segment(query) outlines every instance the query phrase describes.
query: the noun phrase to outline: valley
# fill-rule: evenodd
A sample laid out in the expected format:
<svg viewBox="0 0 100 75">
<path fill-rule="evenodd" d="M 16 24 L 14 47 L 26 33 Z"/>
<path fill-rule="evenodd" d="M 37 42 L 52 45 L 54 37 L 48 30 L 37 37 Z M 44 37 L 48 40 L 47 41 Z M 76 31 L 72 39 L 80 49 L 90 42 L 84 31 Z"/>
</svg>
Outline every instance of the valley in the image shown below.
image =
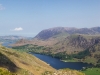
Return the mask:
<svg viewBox="0 0 100 75">
<path fill-rule="evenodd" d="M 18 39 L 14 39 L 15 42 L 12 43 L 9 39 L 10 43 L 8 44 L 6 44 L 11 46 L 11 48 L 6 48 L 7 46 L 6 47 L 0 46 L 1 50 L 0 48 L 1 57 L 0 61 L 5 61 L 1 63 L 0 69 L 2 70 L 2 74 L 5 70 L 6 72 L 11 71 L 7 74 L 14 74 L 21 75 L 24 73 L 27 75 L 53 75 L 54 73 L 59 75 L 60 74 L 69 74 L 73 73 L 76 75 L 84 75 L 84 72 L 86 75 L 90 75 L 92 73 L 90 69 L 93 69 L 93 74 L 97 75 L 99 73 L 100 63 L 100 30 L 99 32 L 100 27 L 86 28 L 79 28 L 81 29 L 76 28 L 59 27 L 53 28 L 52 28 L 41 31 L 40 33 L 33 38 L 29 39 L 25 38 Z M 44 59 L 46 56 L 51 57 L 46 59 L 50 59 L 49 62 L 46 61 L 40 58 L 43 56 Z M 60 66 L 56 64 L 59 62 L 54 62 L 57 58 L 58 61 L 62 63 L 61 65 Z M 66 66 L 68 62 L 70 66 L 72 62 L 72 67 Z M 85 63 L 89 65 L 89 64 L 92 66 L 86 66 L 82 64 L 86 64 Z M 51 58 L 55 59 L 54 61 L 51 59 L 49 58 Z M 3 41 L 7 42 L 9 41 L 5 40 Z M 71 68 L 69 69 L 63 69 L 65 68 Z M 76 62 L 76 67 L 74 66 L 75 64 Z M 76 70 L 72 70 L 71 69 L 77 69 Z M 82 70 L 79 72 L 80 71 L 75 71 L 78 70 Z M 51 60 L 52 62 L 51 64 L 50 65 Z M 94 72 L 97 71 L 98 69 L 98 72 Z M 60 67 L 58 68 L 56 68 L 56 67 Z M 63 64 L 64 68 L 62 65 Z M 78 69 L 77 68 L 81 67 Z M 35 53 L 35 57 L 34 55 Z M 53 65 L 52 63 L 54 63 Z M 65 62 L 65 66 L 64 64 Z M 53 66 L 57 66 L 55 67 Z M 38 57 L 39 56 L 41 57 Z M 80 63 L 80 66 L 79 65 Z M 10 67 L 11 66 L 13 67 Z M 59 70 L 56 70 L 57 69 Z"/>
<path fill-rule="evenodd" d="M 100 0 L 0 0 L 0 75 L 100 75 Z"/>
<path fill-rule="evenodd" d="M 100 59 L 99 60 L 100 52 L 100 46 L 99 48 L 100 42 L 100 30 L 99 32 L 100 27 L 86 28 L 81 28 L 79 29 L 75 28 L 59 27 L 55 27 L 57 28 L 53 28 L 47 29 L 42 31 L 31 40 L 31 42 L 26 41 L 28 40 L 21 40 L 15 43 L 12 48 L 16 49 L 20 51 L 30 52 L 42 54 L 49 55 L 53 57 L 55 57 L 65 61 L 67 60 L 70 61 L 75 61 L 79 62 L 78 61 L 94 64 L 94 65 L 99 64 L 98 62 Z M 89 62 L 88 59 L 91 59 Z M 25 43 L 23 42 L 25 41 Z M 22 41 L 22 45 L 21 43 Z M 92 61 L 93 60 L 95 61 Z"/>
</svg>

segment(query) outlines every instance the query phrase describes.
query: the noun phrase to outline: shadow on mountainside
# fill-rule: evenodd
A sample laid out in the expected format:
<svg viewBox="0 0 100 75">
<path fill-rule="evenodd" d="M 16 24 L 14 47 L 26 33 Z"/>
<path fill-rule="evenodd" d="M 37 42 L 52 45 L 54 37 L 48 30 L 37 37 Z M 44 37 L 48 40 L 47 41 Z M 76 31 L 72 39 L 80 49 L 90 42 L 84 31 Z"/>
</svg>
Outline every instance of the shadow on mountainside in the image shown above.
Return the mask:
<svg viewBox="0 0 100 75">
<path fill-rule="evenodd" d="M 0 54 L 0 67 L 2 67 L 6 68 L 10 71 L 12 72 L 16 72 L 18 68 L 10 59 L 1 53 Z"/>
</svg>

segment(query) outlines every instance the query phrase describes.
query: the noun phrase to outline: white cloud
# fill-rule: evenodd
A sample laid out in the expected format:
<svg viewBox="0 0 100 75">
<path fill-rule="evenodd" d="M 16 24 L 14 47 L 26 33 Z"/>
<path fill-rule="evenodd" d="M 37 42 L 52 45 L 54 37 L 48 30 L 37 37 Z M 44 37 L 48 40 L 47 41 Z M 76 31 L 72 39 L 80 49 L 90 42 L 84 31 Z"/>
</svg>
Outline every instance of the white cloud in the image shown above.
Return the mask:
<svg viewBox="0 0 100 75">
<path fill-rule="evenodd" d="M 22 31 L 24 29 L 21 27 L 19 27 L 12 30 L 13 31 Z"/>
<path fill-rule="evenodd" d="M 0 4 L 0 10 L 4 10 L 6 8 L 2 6 L 2 4 Z"/>
</svg>

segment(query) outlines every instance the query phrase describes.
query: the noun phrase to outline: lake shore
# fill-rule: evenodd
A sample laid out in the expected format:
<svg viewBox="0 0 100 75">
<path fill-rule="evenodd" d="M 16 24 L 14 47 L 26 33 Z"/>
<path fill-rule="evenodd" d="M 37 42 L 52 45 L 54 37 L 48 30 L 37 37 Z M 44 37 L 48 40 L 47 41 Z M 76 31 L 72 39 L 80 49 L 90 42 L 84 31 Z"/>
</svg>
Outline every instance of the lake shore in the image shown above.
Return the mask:
<svg viewBox="0 0 100 75">
<path fill-rule="evenodd" d="M 79 62 L 74 62 L 76 61 L 70 62 L 65 62 L 59 59 L 51 57 L 51 56 L 44 55 L 38 54 L 33 54 L 32 52 L 32 54 L 41 60 L 45 62 L 54 68 L 57 69 L 70 68 L 71 69 L 80 70 L 84 67 L 86 67 L 90 66 L 90 64 Z"/>
</svg>

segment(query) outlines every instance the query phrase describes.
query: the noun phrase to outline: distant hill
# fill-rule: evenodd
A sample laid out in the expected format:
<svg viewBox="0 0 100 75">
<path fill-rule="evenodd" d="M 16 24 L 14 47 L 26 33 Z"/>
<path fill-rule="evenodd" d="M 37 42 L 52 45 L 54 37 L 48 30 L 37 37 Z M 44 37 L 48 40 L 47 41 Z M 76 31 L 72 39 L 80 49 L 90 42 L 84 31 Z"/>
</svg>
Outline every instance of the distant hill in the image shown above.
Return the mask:
<svg viewBox="0 0 100 75">
<path fill-rule="evenodd" d="M 35 38 L 41 39 L 45 40 L 50 38 L 56 35 L 63 34 L 61 33 L 71 34 L 69 35 L 74 34 L 88 34 L 89 35 L 100 34 L 100 27 L 86 28 L 81 28 L 77 29 L 79 28 L 75 28 L 61 27 L 55 27 L 57 28 L 52 28 L 41 31 L 38 35 L 37 34 Z"/>
<path fill-rule="evenodd" d="M 65 32 L 67 33 L 67 31 L 69 31 L 73 29 L 77 29 L 75 28 L 71 28 L 59 27 L 55 27 L 57 28 L 52 28 L 44 30 L 43 29 L 40 33 L 35 36 L 35 38 L 41 39 L 44 40 L 48 39 L 56 35 L 61 34 Z"/>
<path fill-rule="evenodd" d="M 0 42 L 3 46 L 10 47 L 10 44 L 12 44 L 21 39 L 32 39 L 30 37 L 26 37 L 20 36 L 8 35 L 10 36 L 0 36 Z"/>
<path fill-rule="evenodd" d="M 9 40 L 10 39 L 15 40 L 20 39 L 24 39 L 28 37 L 18 36 L 10 35 L 8 36 L 0 36 L 0 39 L 8 39 Z"/>
</svg>

